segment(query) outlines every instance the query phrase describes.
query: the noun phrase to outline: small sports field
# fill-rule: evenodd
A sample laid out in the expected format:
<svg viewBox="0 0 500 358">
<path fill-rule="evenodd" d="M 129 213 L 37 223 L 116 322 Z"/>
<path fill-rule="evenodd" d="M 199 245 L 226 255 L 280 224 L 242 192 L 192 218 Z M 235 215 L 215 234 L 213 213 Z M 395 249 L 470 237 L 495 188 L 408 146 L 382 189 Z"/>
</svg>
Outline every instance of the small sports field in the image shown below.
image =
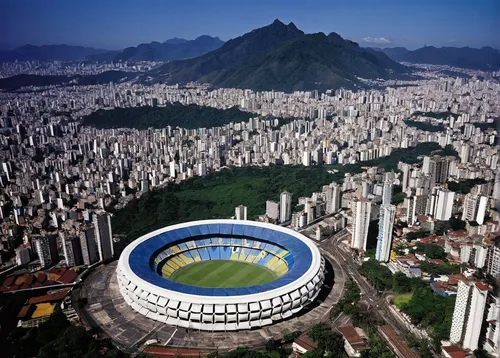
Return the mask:
<svg viewBox="0 0 500 358">
<path fill-rule="evenodd" d="M 402 294 L 404 295 L 399 295 L 393 298 L 393 302 L 395 306 L 401 309 L 402 305 L 409 303 L 410 299 L 411 301 L 412 294 Z"/>
<path fill-rule="evenodd" d="M 271 270 L 256 264 L 247 262 L 226 260 L 209 260 L 205 261 L 192 263 L 176 270 L 169 279 L 176 282 L 192 286 L 216 288 L 236 288 L 264 284 L 272 281 L 277 278 L 276 274 Z"/>
</svg>

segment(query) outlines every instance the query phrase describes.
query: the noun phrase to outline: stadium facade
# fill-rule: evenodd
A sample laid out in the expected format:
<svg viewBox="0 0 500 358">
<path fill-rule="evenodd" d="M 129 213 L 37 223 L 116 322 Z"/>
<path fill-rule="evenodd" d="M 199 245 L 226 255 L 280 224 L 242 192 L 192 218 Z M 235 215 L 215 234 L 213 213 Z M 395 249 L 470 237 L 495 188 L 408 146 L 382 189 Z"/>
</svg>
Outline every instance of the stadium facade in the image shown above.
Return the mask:
<svg viewBox="0 0 500 358">
<path fill-rule="evenodd" d="M 117 274 L 120 291 L 126 301 L 133 309 L 149 318 L 175 326 L 212 331 L 226 331 L 256 328 L 288 318 L 301 310 L 315 299 L 323 285 L 325 262 L 318 249 L 309 239 L 294 231 L 279 226 L 250 221 L 220 220 L 207 220 L 185 223 L 164 228 L 140 237 L 125 248 L 118 262 Z M 277 278 L 266 284 L 246 286 L 243 281 L 241 287 L 225 288 L 197 287 L 184 284 L 168 279 L 176 270 L 189 264 L 207 260 L 240 260 L 263 266 L 274 272 Z"/>
</svg>

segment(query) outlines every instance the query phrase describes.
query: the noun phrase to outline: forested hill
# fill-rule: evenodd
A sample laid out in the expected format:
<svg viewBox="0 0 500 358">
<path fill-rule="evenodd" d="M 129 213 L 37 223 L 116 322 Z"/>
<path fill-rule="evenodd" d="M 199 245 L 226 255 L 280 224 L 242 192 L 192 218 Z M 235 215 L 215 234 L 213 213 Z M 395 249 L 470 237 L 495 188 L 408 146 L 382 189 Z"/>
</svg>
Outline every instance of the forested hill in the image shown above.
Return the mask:
<svg viewBox="0 0 500 358">
<path fill-rule="evenodd" d="M 221 126 L 233 122 L 239 122 L 246 121 L 257 114 L 242 111 L 235 107 L 223 110 L 210 107 L 199 106 L 194 104 L 188 105 L 183 105 L 179 103 L 168 104 L 164 107 L 155 107 L 147 106 L 127 108 L 116 108 L 112 110 L 99 110 L 83 117 L 83 124 L 101 129 L 116 128 L 134 128 L 139 130 L 143 130 L 151 127 L 156 128 L 165 128 L 166 126 L 179 127 L 190 129 L 198 128 L 202 127 L 207 128 Z"/>
</svg>

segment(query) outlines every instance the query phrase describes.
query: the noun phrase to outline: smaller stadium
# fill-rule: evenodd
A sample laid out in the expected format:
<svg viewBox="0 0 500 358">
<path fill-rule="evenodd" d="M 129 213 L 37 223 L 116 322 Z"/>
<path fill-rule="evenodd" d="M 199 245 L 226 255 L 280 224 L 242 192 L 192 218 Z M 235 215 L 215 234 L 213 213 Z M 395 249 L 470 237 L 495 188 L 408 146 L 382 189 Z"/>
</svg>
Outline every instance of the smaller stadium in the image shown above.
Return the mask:
<svg viewBox="0 0 500 358">
<path fill-rule="evenodd" d="M 210 331 L 226 331 L 256 328 L 286 319 L 315 300 L 323 284 L 325 263 L 318 249 L 309 239 L 294 231 L 276 225 L 247 221 L 221 220 L 206 220 L 170 226 L 156 231 L 139 238 L 125 248 L 118 263 L 117 270 L 119 289 L 126 302 L 135 310 L 146 317 L 175 326 Z"/>
</svg>

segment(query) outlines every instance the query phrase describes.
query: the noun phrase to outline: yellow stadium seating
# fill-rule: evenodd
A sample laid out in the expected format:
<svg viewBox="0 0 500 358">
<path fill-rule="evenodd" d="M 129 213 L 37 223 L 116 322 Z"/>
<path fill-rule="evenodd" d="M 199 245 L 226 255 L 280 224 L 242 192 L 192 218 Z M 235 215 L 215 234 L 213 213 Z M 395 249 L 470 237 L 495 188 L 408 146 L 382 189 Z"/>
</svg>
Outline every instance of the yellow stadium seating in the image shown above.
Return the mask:
<svg viewBox="0 0 500 358">
<path fill-rule="evenodd" d="M 195 261 L 191 258 L 190 258 L 187 256 L 181 253 L 180 255 L 179 253 L 179 257 L 187 264 L 193 263 Z"/>
<path fill-rule="evenodd" d="M 172 246 L 171 248 L 173 252 L 177 253 L 181 251 L 179 247 L 175 245 L 176 246 Z"/>
</svg>

